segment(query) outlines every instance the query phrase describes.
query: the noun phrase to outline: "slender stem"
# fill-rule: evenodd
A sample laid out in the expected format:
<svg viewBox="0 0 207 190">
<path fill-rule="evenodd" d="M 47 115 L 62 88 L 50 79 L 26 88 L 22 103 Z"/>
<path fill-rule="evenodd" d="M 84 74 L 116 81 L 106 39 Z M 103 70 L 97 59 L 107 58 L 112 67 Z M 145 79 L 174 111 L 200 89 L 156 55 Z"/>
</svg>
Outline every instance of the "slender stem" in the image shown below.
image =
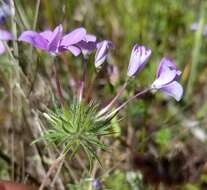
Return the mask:
<svg viewBox="0 0 207 190">
<path fill-rule="evenodd" d="M 54 188 L 55 183 L 57 180 L 59 174 L 63 165 L 64 161 L 64 159 L 62 159 L 60 164 L 59 165 L 55 175 L 51 184 L 51 187 Z"/>
<path fill-rule="evenodd" d="M 84 81 L 81 80 L 80 82 L 79 95 L 79 102 L 81 102 L 83 97 L 84 85 Z"/>
<path fill-rule="evenodd" d="M 86 102 L 89 102 L 91 99 L 91 97 L 93 90 L 94 85 L 96 80 L 97 80 L 99 72 L 98 72 L 94 75 L 93 76 L 89 84 L 89 86 L 87 92 L 86 99 L 85 97 Z"/>
<path fill-rule="evenodd" d="M 99 112 L 97 115 L 98 117 L 106 113 L 112 106 L 116 101 L 117 100 L 119 96 L 121 96 L 125 89 L 127 85 L 127 80 L 124 84 L 113 99 L 111 101 L 108 105 L 101 110 Z"/>
<path fill-rule="evenodd" d="M 60 156 L 55 160 L 54 161 L 50 167 L 47 173 L 42 182 L 40 188 L 39 186 L 39 190 L 43 190 L 46 185 L 48 179 L 54 170 L 55 169 L 59 166 L 60 163 L 62 163 L 63 158 L 64 160 L 65 154 L 60 154 Z"/>
<path fill-rule="evenodd" d="M 198 29 L 195 34 L 195 42 L 192 54 L 192 62 L 190 70 L 190 74 L 188 82 L 186 89 L 186 93 L 185 98 L 187 100 L 191 97 L 193 90 L 195 81 L 197 77 L 198 70 L 200 58 L 201 51 L 200 51 L 202 44 L 204 26 L 205 22 L 205 18 L 207 3 L 205 2 L 206 3 L 202 2 L 200 8 L 200 18 L 198 26 Z"/>
<path fill-rule="evenodd" d="M 83 71 L 82 78 L 80 82 L 79 95 L 79 102 L 81 102 L 82 101 L 84 89 L 86 77 L 87 71 L 87 59 L 85 59 L 84 56 L 82 61 L 83 63 Z"/>
<path fill-rule="evenodd" d="M 144 94 L 145 94 L 151 90 L 152 90 L 152 88 L 148 88 L 138 93 L 133 96 L 130 97 L 127 101 L 122 104 L 117 108 L 109 114 L 106 116 L 105 117 L 103 116 L 97 119 L 97 120 L 101 120 L 103 119 L 105 120 L 110 118 L 114 116 L 122 109 L 129 103 L 138 97 Z"/>
<path fill-rule="evenodd" d="M 40 5 L 40 0 L 37 0 L 35 11 L 35 15 L 33 25 L 33 30 L 37 29 L 36 28 L 36 26 L 38 18 L 39 11 Z"/>
<path fill-rule="evenodd" d="M 54 74 L 55 78 L 56 87 L 57 93 L 59 97 L 61 105 L 64 106 L 64 99 L 61 87 L 59 78 L 57 73 L 56 62 L 53 67 Z"/>
</svg>

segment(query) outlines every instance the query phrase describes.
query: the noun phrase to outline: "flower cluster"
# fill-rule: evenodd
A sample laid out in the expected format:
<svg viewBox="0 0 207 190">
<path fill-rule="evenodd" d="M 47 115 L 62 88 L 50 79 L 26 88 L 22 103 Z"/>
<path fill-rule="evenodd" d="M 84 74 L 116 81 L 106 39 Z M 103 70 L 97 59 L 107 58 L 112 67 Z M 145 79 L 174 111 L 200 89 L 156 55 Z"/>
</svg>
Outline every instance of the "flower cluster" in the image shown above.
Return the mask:
<svg viewBox="0 0 207 190">
<path fill-rule="evenodd" d="M 53 31 L 49 30 L 46 30 L 42 32 L 30 31 L 32 30 L 25 31 L 21 34 L 18 40 L 26 42 L 31 44 L 33 47 L 41 49 L 49 53 L 57 55 L 58 54 L 65 51 L 70 51 L 73 55 L 78 56 L 81 52 L 85 55 L 90 53 L 97 48 L 97 51 L 95 61 L 95 66 L 99 67 L 105 60 L 107 56 L 109 48 L 113 47 L 113 46 L 112 42 L 107 41 L 99 42 L 96 41 L 96 36 L 95 36 L 91 34 L 87 34 L 86 29 L 82 28 L 78 28 L 74 30 L 67 34 L 63 35 L 63 29 L 62 25 L 58 25 Z"/>
<path fill-rule="evenodd" d="M 87 33 L 86 29 L 81 27 L 74 30 L 64 35 L 62 25 L 58 25 L 53 31 L 49 30 L 46 30 L 42 32 L 38 32 L 29 30 L 23 32 L 18 39 L 19 41 L 23 41 L 28 43 L 32 45 L 33 47 L 41 49 L 53 55 L 57 55 L 62 52 L 67 51 L 71 52 L 74 56 L 78 56 L 81 52 L 84 55 L 90 54 L 94 50 L 96 49 L 95 59 L 94 63 L 96 68 L 100 68 L 105 61 L 109 53 L 109 49 L 114 48 L 114 44 L 108 40 L 104 40 L 97 43 L 96 36 Z M 182 97 L 183 93 L 183 89 L 181 85 L 177 82 L 178 77 L 181 75 L 181 71 L 177 69 L 175 63 L 171 59 L 167 58 L 163 58 L 160 63 L 157 69 L 156 80 L 151 84 L 150 90 L 159 90 L 170 96 L 174 97 L 178 102 Z M 142 45 L 135 44 L 132 50 L 127 73 L 128 77 L 133 77 L 143 69 L 149 58 L 152 52 L 152 50 Z M 2 41 L 12 40 L 12 36 L 9 32 L 4 30 L 0 30 L 0 54 L 5 52 L 5 47 Z M 115 99 L 118 97 L 116 95 Z"/>
</svg>

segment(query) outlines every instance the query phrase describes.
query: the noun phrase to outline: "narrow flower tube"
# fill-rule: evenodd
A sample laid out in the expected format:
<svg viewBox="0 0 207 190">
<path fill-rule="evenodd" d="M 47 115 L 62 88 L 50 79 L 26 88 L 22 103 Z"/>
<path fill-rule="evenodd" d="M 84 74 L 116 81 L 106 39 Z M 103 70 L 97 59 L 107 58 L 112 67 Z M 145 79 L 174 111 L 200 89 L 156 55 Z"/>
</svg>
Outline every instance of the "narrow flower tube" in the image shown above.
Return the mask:
<svg viewBox="0 0 207 190">
<path fill-rule="evenodd" d="M 131 77 L 137 74 L 145 65 L 149 58 L 151 54 L 151 49 L 147 48 L 144 46 L 136 44 L 133 48 L 131 54 L 130 60 L 129 62 L 128 71 L 127 75 L 130 77 Z"/>
<path fill-rule="evenodd" d="M 95 57 L 95 67 L 98 68 L 103 64 L 106 59 L 108 55 L 109 50 L 110 48 L 114 48 L 114 44 L 110 41 L 106 40 L 103 41 L 98 43 L 97 45 L 97 49 Z"/>
<path fill-rule="evenodd" d="M 180 100 L 182 97 L 183 93 L 183 89 L 181 85 L 177 82 L 178 77 L 181 75 L 181 71 L 177 69 L 176 65 L 175 64 L 171 59 L 167 58 L 163 58 L 160 63 L 158 67 L 155 81 L 152 83 L 151 88 L 157 90 L 159 90 L 170 96 L 174 97 L 177 100 L 175 101 L 180 101 Z"/>
</svg>

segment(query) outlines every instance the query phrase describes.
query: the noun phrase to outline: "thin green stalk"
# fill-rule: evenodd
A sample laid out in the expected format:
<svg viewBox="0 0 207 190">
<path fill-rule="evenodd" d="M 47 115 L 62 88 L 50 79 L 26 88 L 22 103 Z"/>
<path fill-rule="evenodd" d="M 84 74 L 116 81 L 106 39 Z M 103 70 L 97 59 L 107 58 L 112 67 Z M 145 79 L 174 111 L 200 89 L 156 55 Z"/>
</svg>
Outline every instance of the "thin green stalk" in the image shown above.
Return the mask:
<svg viewBox="0 0 207 190">
<path fill-rule="evenodd" d="M 186 94 L 185 99 L 187 100 L 191 97 L 193 90 L 194 84 L 197 77 L 197 75 L 200 57 L 200 51 L 202 44 L 203 36 L 203 32 L 205 21 L 206 4 L 207 5 L 206 3 L 202 3 L 201 6 L 200 10 L 201 10 L 199 23 L 198 25 L 198 29 L 195 34 L 195 43 L 192 54 L 192 62 L 190 70 L 190 74 L 186 90 Z"/>
<path fill-rule="evenodd" d="M 87 59 L 85 59 L 84 56 L 82 61 L 83 67 L 83 71 L 82 78 L 80 82 L 79 95 L 79 100 L 81 103 L 83 96 L 84 90 L 86 78 L 87 72 Z"/>
<path fill-rule="evenodd" d="M 40 5 L 40 0 L 37 0 L 35 12 L 35 15 L 33 25 L 33 30 L 37 29 L 36 28 L 38 18 Z"/>
<path fill-rule="evenodd" d="M 111 101 L 108 105 L 98 112 L 97 117 L 99 117 L 106 113 L 112 106 L 116 101 L 117 100 L 119 96 L 121 96 L 125 89 L 127 85 L 127 81 L 128 82 L 127 80 L 118 92 L 117 94 Z"/>
<path fill-rule="evenodd" d="M 30 26 L 28 21 L 27 16 L 22 6 L 22 5 L 21 1 L 16 1 L 14 2 L 15 4 L 16 12 L 18 13 L 19 17 L 19 18 L 21 22 L 19 22 L 19 25 L 22 31 L 23 30 L 26 28 L 26 29 L 30 29 Z"/>
<path fill-rule="evenodd" d="M 13 61 L 14 66 L 15 66 L 13 71 L 11 75 L 10 82 L 10 89 L 11 103 L 10 108 L 13 112 L 14 106 L 13 101 L 14 95 L 14 91 L 13 87 L 15 86 L 15 83 L 21 86 L 20 83 L 20 74 L 19 70 L 18 53 L 18 45 L 16 40 L 17 38 L 17 27 L 15 19 L 16 13 L 15 9 L 14 0 L 10 0 L 11 12 L 11 28 L 12 34 L 14 38 L 12 43 L 13 45 L 13 52 L 12 57 L 14 58 Z M 21 97 L 17 95 L 17 102 L 21 102 Z M 19 113 L 21 113 L 20 111 Z M 18 107 L 17 108 L 18 110 Z"/>
<path fill-rule="evenodd" d="M 138 93 L 133 96 L 129 97 L 130 98 L 126 101 L 113 111 L 107 115 L 105 117 L 105 115 L 101 117 L 99 117 L 98 116 L 97 121 L 103 120 L 106 120 L 112 118 L 122 109 L 132 101 L 136 99 L 136 98 L 141 96 L 145 94 L 151 90 L 152 90 L 152 88 L 148 88 Z"/>
</svg>

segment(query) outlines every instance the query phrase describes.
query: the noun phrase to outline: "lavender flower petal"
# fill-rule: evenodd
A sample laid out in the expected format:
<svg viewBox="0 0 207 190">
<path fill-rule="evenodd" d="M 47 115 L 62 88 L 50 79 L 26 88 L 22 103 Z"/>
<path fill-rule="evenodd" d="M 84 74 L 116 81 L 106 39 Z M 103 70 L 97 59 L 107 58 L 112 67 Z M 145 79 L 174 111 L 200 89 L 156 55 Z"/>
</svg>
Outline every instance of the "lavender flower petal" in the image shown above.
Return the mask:
<svg viewBox="0 0 207 190">
<path fill-rule="evenodd" d="M 101 180 L 95 179 L 92 181 L 92 185 L 95 190 L 98 190 L 102 189 L 102 185 L 100 181 Z"/>
<path fill-rule="evenodd" d="M 67 48 L 67 46 L 75 44 L 79 42 L 83 39 L 86 34 L 86 30 L 83 28 L 79 28 L 74 30 L 73 31 L 68 34 L 67 34 L 63 37 L 61 42 L 61 46 L 66 46 Z"/>
<path fill-rule="evenodd" d="M 60 26 L 57 26 L 51 36 L 51 37 L 49 41 L 48 47 L 48 51 L 54 52 L 57 51 L 58 47 L 59 44 L 62 37 L 63 28 L 62 25 L 58 25 Z"/>
<path fill-rule="evenodd" d="M 199 23 L 198 22 L 194 22 L 194 24 L 193 22 L 190 28 L 192 32 L 193 30 L 194 32 L 198 30 L 199 26 Z M 205 25 L 203 31 L 203 36 L 205 36 L 206 38 L 207 34 L 207 25 Z"/>
<path fill-rule="evenodd" d="M 89 42 L 96 42 L 96 36 L 92 34 L 86 34 L 84 38 L 84 41 Z"/>
<path fill-rule="evenodd" d="M 39 33 L 33 31 L 27 30 L 29 31 L 25 31 L 19 36 L 18 40 L 21 41 L 23 41 L 31 44 L 32 45 L 33 45 L 35 36 Z"/>
<path fill-rule="evenodd" d="M 173 82 L 165 86 L 160 89 L 162 91 L 168 95 L 173 97 L 177 100 L 175 101 L 180 101 L 181 97 L 182 99 L 183 92 L 183 88 L 177 81 L 173 81 Z"/>
<path fill-rule="evenodd" d="M 167 58 L 163 58 L 160 63 L 157 70 L 156 79 L 153 83 L 152 86 L 157 89 L 161 88 L 161 87 L 170 83 L 174 80 L 175 80 L 181 75 L 181 71 L 177 69 L 175 64 L 171 59 Z"/>
<path fill-rule="evenodd" d="M 5 52 L 5 48 L 3 42 L 0 41 L 0 54 L 3 54 Z"/>
<path fill-rule="evenodd" d="M 48 41 L 41 35 L 36 32 L 32 31 L 28 30 L 30 31 L 26 31 L 22 33 L 18 39 L 19 41 L 23 41 L 31 44 L 33 47 L 38 48 L 45 50 L 47 50 Z"/>
<path fill-rule="evenodd" d="M 77 45 L 81 50 L 83 53 L 89 53 L 93 51 L 95 48 L 96 50 L 96 42 L 92 42 L 88 41 L 90 42 L 82 41 L 77 44 Z"/>
<path fill-rule="evenodd" d="M 53 34 L 54 33 L 50 30 L 48 30 L 38 33 L 49 42 Z"/>
<path fill-rule="evenodd" d="M 38 34 L 34 37 L 33 42 L 33 44 L 32 45 L 37 48 L 42 49 L 46 51 L 48 50 L 48 41 L 39 34 Z"/>
<path fill-rule="evenodd" d="M 0 8 L 0 23 L 6 22 L 5 21 L 6 17 L 11 15 L 11 8 L 9 4 L 5 3 L 3 3 L 3 4 Z"/>
<path fill-rule="evenodd" d="M 12 40 L 12 38 L 13 38 L 11 33 L 5 30 L 0 29 L 0 40 Z"/>
<path fill-rule="evenodd" d="M 80 48 L 79 48 L 75 46 L 70 45 L 70 47 L 69 45 L 66 49 L 70 51 L 74 56 L 78 56 L 81 52 Z"/>
<path fill-rule="evenodd" d="M 96 50 L 96 44 L 97 46 L 96 40 L 96 36 L 91 34 L 86 34 L 84 38 L 80 42 L 75 45 L 80 48 L 84 56 L 86 56 L 91 53 L 95 48 Z"/>
<path fill-rule="evenodd" d="M 168 68 L 172 67 L 171 68 L 176 70 L 176 65 L 175 64 L 171 59 L 164 57 L 160 62 L 159 67 L 158 65 L 156 76 L 157 78 L 161 76 L 160 75 L 166 67 L 170 67 Z"/>
<path fill-rule="evenodd" d="M 174 70 L 170 70 L 170 69 L 166 67 L 160 75 L 159 78 L 158 78 L 154 81 L 152 85 L 154 87 L 152 88 L 158 89 L 165 85 L 169 84 L 170 83 L 175 79 L 176 75 L 176 71 Z"/>
<path fill-rule="evenodd" d="M 107 40 L 105 40 L 97 44 L 97 49 L 95 57 L 95 67 L 97 68 L 101 66 L 106 59 L 108 54 L 109 48 L 114 48 L 114 46 L 112 42 Z"/>
<path fill-rule="evenodd" d="M 181 71 L 177 69 L 175 63 L 171 60 L 167 58 L 163 58 L 160 63 L 157 70 L 156 79 L 151 85 L 152 89 L 160 90 L 164 92 L 166 94 L 173 97 L 178 101 L 180 100 L 183 94 L 183 89 L 181 85 L 176 81 L 181 74 Z"/>
<path fill-rule="evenodd" d="M 141 46 L 137 44 L 133 47 L 129 63 L 128 69 L 128 73 L 127 73 L 129 77 L 133 76 L 143 68 L 149 58 L 151 54 L 151 49 L 147 49 L 145 46 Z"/>
</svg>

